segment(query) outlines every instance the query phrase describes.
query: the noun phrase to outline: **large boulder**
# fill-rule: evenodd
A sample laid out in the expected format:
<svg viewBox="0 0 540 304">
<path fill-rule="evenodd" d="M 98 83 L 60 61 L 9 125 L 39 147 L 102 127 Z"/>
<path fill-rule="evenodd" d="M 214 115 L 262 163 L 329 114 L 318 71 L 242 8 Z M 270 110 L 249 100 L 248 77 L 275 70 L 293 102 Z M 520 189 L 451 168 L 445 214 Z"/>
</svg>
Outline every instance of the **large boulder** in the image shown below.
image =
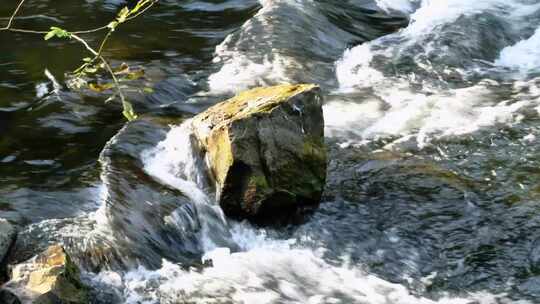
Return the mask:
<svg viewBox="0 0 540 304">
<path fill-rule="evenodd" d="M 50 303 L 61 304 L 89 304 L 88 289 L 81 283 L 80 276 L 80 271 L 62 247 L 58 245 L 55 245 L 50 247 L 44 252 L 26 262 L 16 265 L 12 271 L 12 278 L 4 287 L 9 291 L 17 296 L 23 303 L 42 304 Z"/>
<path fill-rule="evenodd" d="M 6 256 L 14 241 L 16 236 L 16 231 L 14 227 L 6 220 L 0 218 L 0 284 L 4 279 L 5 268 L 5 264 Z"/>
<path fill-rule="evenodd" d="M 191 121 L 198 148 L 205 153 L 208 166 L 216 185 L 217 199 L 225 213 L 231 216 L 253 218 L 268 218 L 269 216 L 286 214 L 305 206 L 313 206 L 319 203 L 326 179 L 327 156 L 324 141 L 324 122 L 322 110 L 322 100 L 319 86 L 303 84 L 301 85 L 283 85 L 272 87 L 258 88 L 244 92 L 228 100 L 215 105 L 204 112 L 194 117 Z"/>
</svg>

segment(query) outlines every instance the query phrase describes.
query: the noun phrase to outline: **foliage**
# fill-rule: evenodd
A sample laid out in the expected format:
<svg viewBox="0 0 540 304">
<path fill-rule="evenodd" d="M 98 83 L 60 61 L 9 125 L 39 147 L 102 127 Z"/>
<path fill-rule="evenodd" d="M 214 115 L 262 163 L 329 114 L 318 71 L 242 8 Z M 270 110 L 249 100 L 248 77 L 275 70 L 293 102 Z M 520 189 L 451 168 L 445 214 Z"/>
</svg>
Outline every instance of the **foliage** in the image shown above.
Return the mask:
<svg viewBox="0 0 540 304">
<path fill-rule="evenodd" d="M 114 90 L 114 93 L 105 101 L 107 102 L 119 98 L 123 107 L 123 115 L 129 120 L 135 120 L 137 117 L 132 105 L 126 98 L 121 85 L 121 81 L 127 81 L 137 79 L 145 75 L 143 70 L 130 71 L 129 65 L 123 64 L 114 70 L 109 62 L 102 54 L 108 40 L 116 29 L 122 24 L 139 16 L 160 0 L 140 0 L 131 8 L 125 7 L 120 10 L 113 21 L 104 26 L 94 29 L 82 31 L 71 31 L 58 27 L 52 26 L 49 31 L 38 31 L 13 28 L 12 25 L 15 18 L 25 1 L 21 0 L 10 18 L 6 27 L 0 29 L 0 31 L 7 31 L 40 34 L 44 34 L 44 40 L 49 40 L 53 38 L 76 40 L 93 56 L 82 58 L 83 64 L 71 73 L 73 77 L 69 81 L 68 86 L 75 88 L 79 88 L 86 87 L 95 92 L 103 92 L 109 90 Z M 84 34 L 96 32 L 106 30 L 107 31 L 98 48 L 91 47 L 89 43 L 80 36 Z M 103 71 L 110 75 L 112 82 L 110 83 L 101 84 L 87 80 Z"/>
<path fill-rule="evenodd" d="M 60 28 L 56 27 L 51 27 L 51 31 L 49 32 L 45 35 L 44 40 L 49 40 L 49 39 L 54 37 L 55 36 L 59 38 L 70 38 L 71 36 L 72 35 L 68 32 Z"/>
</svg>

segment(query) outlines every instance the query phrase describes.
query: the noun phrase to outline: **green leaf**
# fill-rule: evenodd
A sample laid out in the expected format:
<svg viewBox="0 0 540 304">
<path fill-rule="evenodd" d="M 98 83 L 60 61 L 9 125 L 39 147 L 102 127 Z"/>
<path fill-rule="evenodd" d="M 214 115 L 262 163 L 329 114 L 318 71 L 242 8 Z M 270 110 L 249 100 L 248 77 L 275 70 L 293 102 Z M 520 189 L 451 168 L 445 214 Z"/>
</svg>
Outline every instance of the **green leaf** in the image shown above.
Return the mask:
<svg viewBox="0 0 540 304">
<path fill-rule="evenodd" d="M 130 13 L 130 11 L 128 7 L 124 7 L 118 14 L 117 19 L 118 23 L 122 23 L 125 22 Z"/>
<path fill-rule="evenodd" d="M 89 57 L 86 57 L 82 59 L 84 61 L 82 62 L 87 62 L 87 63 L 92 61 L 93 59 Z"/>
<path fill-rule="evenodd" d="M 54 31 L 50 31 L 45 35 L 44 40 L 48 40 L 55 36 L 55 32 Z"/>
<path fill-rule="evenodd" d="M 61 38 L 69 38 L 71 37 L 71 33 L 63 29 L 56 27 L 51 27 L 49 32 L 45 35 L 44 40 L 48 40 L 56 36 L 56 37 Z"/>
<path fill-rule="evenodd" d="M 138 116 L 137 115 L 134 111 L 132 106 L 130 102 L 125 101 L 123 104 L 124 110 L 123 109 L 123 114 L 129 122 L 130 121 L 137 119 Z"/>
<path fill-rule="evenodd" d="M 150 87 L 145 87 L 144 89 L 143 87 L 143 92 L 149 94 L 153 93 L 154 91 L 154 89 Z"/>
</svg>

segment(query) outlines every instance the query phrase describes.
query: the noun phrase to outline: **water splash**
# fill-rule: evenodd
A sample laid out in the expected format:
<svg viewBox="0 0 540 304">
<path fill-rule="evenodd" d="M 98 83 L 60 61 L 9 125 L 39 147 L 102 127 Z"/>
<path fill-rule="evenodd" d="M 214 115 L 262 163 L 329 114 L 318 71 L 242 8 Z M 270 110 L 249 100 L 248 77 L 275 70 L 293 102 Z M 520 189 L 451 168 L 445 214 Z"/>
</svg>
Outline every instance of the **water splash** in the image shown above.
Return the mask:
<svg viewBox="0 0 540 304">
<path fill-rule="evenodd" d="M 345 51 L 341 59 L 336 62 L 336 74 L 340 87 L 325 108 L 325 118 L 330 136 L 345 138 L 352 134 L 357 137 L 348 141 L 364 142 L 385 137 L 396 138 L 401 141 L 413 138 L 421 149 L 435 139 L 456 137 L 465 134 L 470 134 L 488 127 L 518 123 L 531 108 L 538 107 L 538 99 L 531 94 L 525 99 L 509 84 L 487 78 L 478 80 L 479 76 L 491 72 L 494 67 L 488 62 L 498 57 L 496 64 L 524 69 L 533 68 L 537 65 L 534 60 L 534 47 L 537 43 L 538 32 L 528 39 L 503 49 L 506 43 L 513 40 L 511 23 L 514 29 L 522 29 L 524 25 L 523 18 L 536 12 L 539 5 L 521 1 L 511 2 L 496 0 L 465 1 L 425 1 L 412 15 L 409 26 L 393 34 L 360 45 Z M 489 41 L 499 41 L 490 46 L 478 42 L 489 35 Z M 451 47 L 445 43 L 449 38 L 456 42 Z M 461 24 L 468 24 L 469 32 L 464 31 Z M 477 28 L 484 28 L 486 23 L 491 25 L 477 33 Z M 502 93 L 501 86 L 506 87 L 508 93 Z M 475 20 L 483 17 L 482 23 Z M 454 35 L 466 35 L 460 38 Z"/>
<path fill-rule="evenodd" d="M 531 37 L 520 41 L 514 45 L 507 47 L 501 51 L 500 56 L 495 62 L 496 65 L 517 69 L 522 73 L 526 74 L 526 73 L 540 69 L 540 29 L 539 27 Z"/>
<path fill-rule="evenodd" d="M 315 304 L 332 303 L 387 304 L 425 304 L 516 303 L 500 295 L 478 293 L 462 298 L 443 297 L 437 301 L 412 295 L 408 289 L 401 285 L 388 282 L 365 272 L 360 265 L 352 265 L 345 263 L 338 265 L 330 264 L 322 258 L 323 249 L 296 248 L 293 241 L 277 241 L 269 239 L 252 231 L 242 236 L 247 237 L 246 243 L 257 245 L 245 252 L 232 253 L 227 249 L 217 249 L 208 253 L 206 258 L 212 260 L 212 266 L 201 271 L 183 269 L 177 265 L 164 260 L 162 269 L 150 271 L 142 267 L 127 273 L 121 278 L 115 273 L 106 272 L 94 278 L 94 283 L 108 283 L 110 287 L 115 288 L 123 295 L 127 304 L 143 303 L 148 304 L 163 303 L 181 303 L 186 301 L 191 303 L 251 303 L 256 304 L 289 303 L 310 303 Z M 520 301 L 524 304 L 529 302 Z"/>
<path fill-rule="evenodd" d="M 165 139 L 154 148 L 143 152 L 141 156 L 145 171 L 159 182 L 179 190 L 184 194 L 194 203 L 193 210 L 188 206 L 183 206 L 177 209 L 170 215 L 165 218 L 165 222 L 177 228 L 179 232 L 183 232 L 191 226 L 196 225 L 191 219 L 196 217 L 202 226 L 202 240 L 203 250 L 207 251 L 216 248 L 219 244 L 227 240 L 229 236 L 226 219 L 221 209 L 209 194 L 213 190 L 209 185 L 209 179 L 206 172 L 205 162 L 196 145 L 189 120 L 180 125 L 172 127 Z"/>
</svg>

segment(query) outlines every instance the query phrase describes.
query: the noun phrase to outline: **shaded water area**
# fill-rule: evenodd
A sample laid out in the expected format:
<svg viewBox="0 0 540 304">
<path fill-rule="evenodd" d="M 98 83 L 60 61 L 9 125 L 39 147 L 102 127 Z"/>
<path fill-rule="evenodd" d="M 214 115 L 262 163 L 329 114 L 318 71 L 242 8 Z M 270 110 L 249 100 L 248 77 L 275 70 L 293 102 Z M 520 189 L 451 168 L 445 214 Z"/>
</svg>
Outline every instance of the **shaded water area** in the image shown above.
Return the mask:
<svg viewBox="0 0 540 304">
<path fill-rule="evenodd" d="M 105 52 L 116 66 L 123 62 L 145 71 L 145 77 L 125 84 L 140 119 L 126 124 L 118 102 L 105 103 L 107 94 L 67 89 L 64 75 L 78 66 L 85 55 L 78 44 L 57 40 L 43 41 L 43 36 L 0 31 L 0 216 L 18 225 L 21 231 L 11 261 L 18 262 L 34 255 L 49 244 L 62 242 L 84 270 L 84 280 L 93 287 L 94 303 L 537 303 L 540 296 L 540 182 L 540 2 L 535 0 L 359 0 L 355 1 L 255 0 L 164 1 L 114 34 Z M 226 218 L 215 204 L 211 187 L 204 182 L 201 161 L 191 154 L 187 131 L 180 122 L 243 89 L 286 82 L 315 82 L 324 89 L 326 138 L 330 159 L 326 191 L 320 209 L 285 226 L 261 228 Z M 56 24 L 68 29 L 87 29 L 108 23 L 125 3 L 119 0 L 28 0 L 15 24 L 21 28 L 44 29 Z M 0 16 L 9 16 L 18 1 L 4 0 L 0 6 Z M 100 33 L 85 35 L 91 43 L 99 43 Z"/>
</svg>

